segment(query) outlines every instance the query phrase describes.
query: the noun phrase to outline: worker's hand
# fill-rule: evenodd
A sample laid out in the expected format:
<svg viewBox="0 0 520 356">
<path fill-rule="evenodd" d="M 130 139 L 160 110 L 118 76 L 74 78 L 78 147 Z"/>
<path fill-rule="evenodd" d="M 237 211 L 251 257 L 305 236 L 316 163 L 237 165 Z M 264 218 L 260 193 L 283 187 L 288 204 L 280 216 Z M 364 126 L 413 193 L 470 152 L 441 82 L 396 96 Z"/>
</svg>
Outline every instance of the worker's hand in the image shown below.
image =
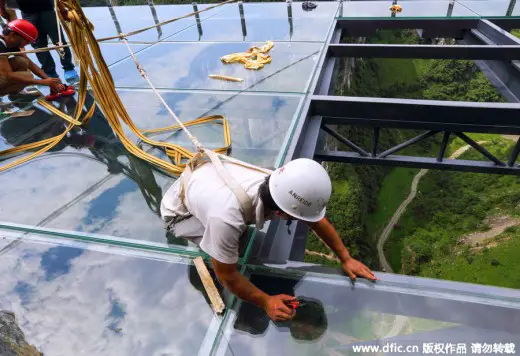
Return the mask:
<svg viewBox="0 0 520 356">
<path fill-rule="evenodd" d="M 342 263 L 342 268 L 347 275 L 355 282 L 357 276 L 365 278 L 373 281 L 378 280 L 369 268 L 359 261 L 353 258 L 349 258 L 346 262 Z"/>
<path fill-rule="evenodd" d="M 295 297 L 283 294 L 279 294 L 281 295 L 270 296 L 267 301 L 265 306 L 265 310 L 269 317 L 274 321 L 286 321 L 291 319 L 295 315 L 295 310 L 287 306 L 285 302 L 291 301 L 296 299 Z"/>
<path fill-rule="evenodd" d="M 58 78 L 49 78 L 51 77 L 43 79 L 38 82 L 42 85 L 48 86 L 52 88 L 58 85 L 60 85 L 62 84 L 60 79 Z"/>
<path fill-rule="evenodd" d="M 54 84 L 56 85 L 51 86 L 51 90 L 52 89 L 57 92 L 61 92 L 65 90 L 66 90 L 66 86 L 64 84 L 60 83 L 58 84 Z"/>
</svg>

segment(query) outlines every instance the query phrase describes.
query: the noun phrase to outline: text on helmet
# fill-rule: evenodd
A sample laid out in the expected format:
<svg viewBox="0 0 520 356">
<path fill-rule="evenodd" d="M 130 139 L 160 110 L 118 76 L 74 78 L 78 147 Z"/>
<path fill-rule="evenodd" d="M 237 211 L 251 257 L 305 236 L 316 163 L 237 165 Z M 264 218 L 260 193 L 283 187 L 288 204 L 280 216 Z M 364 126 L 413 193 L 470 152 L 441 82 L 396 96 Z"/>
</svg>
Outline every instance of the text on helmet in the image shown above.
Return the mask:
<svg viewBox="0 0 520 356">
<path fill-rule="evenodd" d="M 307 205 L 305 206 L 309 207 L 313 204 L 309 201 L 308 201 L 291 190 L 290 189 L 289 193 L 293 198 L 297 200 L 304 205 Z"/>
</svg>

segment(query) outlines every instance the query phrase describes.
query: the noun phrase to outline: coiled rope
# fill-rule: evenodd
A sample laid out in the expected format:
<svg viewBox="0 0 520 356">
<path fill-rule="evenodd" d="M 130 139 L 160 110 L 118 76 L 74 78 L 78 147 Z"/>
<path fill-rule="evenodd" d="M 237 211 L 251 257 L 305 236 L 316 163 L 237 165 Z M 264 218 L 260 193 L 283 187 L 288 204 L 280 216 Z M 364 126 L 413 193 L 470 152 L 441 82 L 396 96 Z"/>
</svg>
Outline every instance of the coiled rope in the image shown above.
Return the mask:
<svg viewBox="0 0 520 356">
<path fill-rule="evenodd" d="M 87 89 L 87 81 L 91 85 L 95 98 L 112 128 L 124 146 L 130 153 L 151 163 L 171 174 L 177 175 L 183 172 L 185 161 L 192 159 L 195 153 L 177 145 L 153 140 L 145 136 L 133 123 L 115 89 L 113 79 L 103 58 L 97 41 L 92 32 L 93 26 L 84 14 L 78 1 L 74 0 L 60 1 L 67 11 L 68 18 L 64 20 L 62 12 L 58 12 L 62 24 L 70 40 L 73 51 L 80 64 L 80 75 L 79 98 L 74 118 L 61 112 L 51 104 L 42 99 L 37 102 L 69 123 L 63 133 L 54 137 L 37 142 L 8 149 L 0 152 L 0 157 L 5 157 L 40 148 L 39 150 L 17 161 L 0 167 L 0 172 L 12 168 L 29 160 L 51 149 L 75 126 L 86 124 L 91 117 L 95 109 L 94 104 L 86 114 L 81 118 L 82 111 L 85 101 Z M 216 148 L 215 153 L 226 153 L 231 145 L 229 125 L 222 115 L 214 115 L 197 119 L 183 124 L 177 117 L 178 125 L 157 130 L 174 130 L 182 128 L 195 143 L 196 140 L 185 127 L 216 122 L 223 124 L 224 129 L 224 147 Z M 158 158 L 144 151 L 131 141 L 126 135 L 123 128 L 123 124 L 129 127 L 138 137 L 142 141 L 152 146 L 163 148 L 174 163 L 168 162 Z M 196 147 L 201 150 L 200 142 Z M 170 113 L 174 112 L 166 105 Z M 162 98 L 162 103 L 166 104 Z"/>
<path fill-rule="evenodd" d="M 0 168 L 0 172 L 21 164 L 54 147 L 74 126 L 86 124 L 94 112 L 94 104 L 83 118 L 80 118 L 86 97 L 87 81 L 91 86 L 96 100 L 112 128 L 126 149 L 134 155 L 157 166 L 165 171 L 175 175 L 181 174 L 186 166 L 186 162 L 193 160 L 197 154 L 199 160 L 205 154 L 213 160 L 218 156 L 240 165 L 265 172 L 262 168 L 222 155 L 229 150 L 231 143 L 229 125 L 226 119 L 219 115 L 203 117 L 189 122 L 183 123 L 167 104 L 151 82 L 129 46 L 124 34 L 119 35 L 127 47 L 138 69 L 173 118 L 177 121 L 177 125 L 146 131 L 148 133 L 182 129 L 192 141 L 198 152 L 192 152 L 178 145 L 153 140 L 144 135 L 133 123 L 116 91 L 114 82 L 107 65 L 102 56 L 98 42 L 93 34 L 93 26 L 87 18 L 77 0 L 60 0 L 62 5 L 67 11 L 67 19 L 63 19 L 63 13 L 59 12 L 60 20 L 70 40 L 75 56 L 80 61 L 80 75 L 79 98 L 74 119 L 61 112 L 52 105 L 42 100 L 39 103 L 70 123 L 63 133 L 52 138 L 29 144 L 16 147 L 0 152 L 0 157 L 20 153 L 42 147 L 41 149 L 28 156 Z M 215 149 L 213 153 L 205 149 L 189 131 L 187 127 L 195 125 L 206 124 L 210 122 L 217 122 L 223 125 L 225 146 Z M 165 161 L 144 151 L 129 139 L 124 132 L 123 124 L 129 127 L 137 136 L 140 140 L 152 146 L 163 148 L 173 163 Z"/>
<path fill-rule="evenodd" d="M 118 36 L 125 44 L 138 70 L 143 77 L 177 123 L 176 125 L 150 130 L 142 131 L 138 129 L 129 116 L 119 96 L 116 91 L 114 81 L 103 57 L 97 40 L 93 34 L 93 26 L 86 16 L 77 0 L 59 0 L 61 5 L 67 10 L 67 19 L 63 18 L 63 13 L 58 11 L 60 20 L 69 38 L 75 57 L 80 61 L 80 74 L 79 97 L 74 118 L 60 112 L 57 108 L 41 99 L 37 102 L 70 123 L 63 133 L 52 138 L 29 144 L 16 147 L 0 152 L 0 157 L 20 153 L 42 147 L 39 151 L 0 168 L 0 172 L 21 164 L 52 148 L 75 126 L 86 124 L 94 113 L 95 103 L 82 118 L 80 118 L 86 97 L 87 81 L 91 85 L 96 101 L 106 117 L 108 122 L 123 145 L 132 154 L 174 175 L 180 175 L 184 170 L 187 163 L 202 160 L 206 155 L 216 166 L 221 166 L 219 158 L 269 175 L 270 171 L 224 155 L 231 146 L 231 139 L 229 125 L 226 119 L 220 115 L 207 116 L 183 123 L 168 105 L 147 76 L 145 71 L 132 51 L 124 33 Z M 187 127 L 209 123 L 215 122 L 223 125 L 224 137 L 224 146 L 211 151 L 203 147 L 196 137 L 191 134 Z M 183 130 L 190 139 L 198 152 L 192 152 L 178 145 L 149 139 L 144 133 L 154 133 L 175 130 Z M 172 162 L 165 161 L 143 150 L 127 137 L 123 128 L 123 124 L 130 128 L 135 135 L 142 141 L 152 146 L 163 148 Z M 196 14 L 192 13 L 176 19 L 165 21 L 167 23 Z M 137 34 L 150 28 L 145 28 L 129 34 Z M 236 0 L 229 0 L 219 5 L 231 2 Z M 235 182 L 225 182 L 232 186 Z"/>
</svg>

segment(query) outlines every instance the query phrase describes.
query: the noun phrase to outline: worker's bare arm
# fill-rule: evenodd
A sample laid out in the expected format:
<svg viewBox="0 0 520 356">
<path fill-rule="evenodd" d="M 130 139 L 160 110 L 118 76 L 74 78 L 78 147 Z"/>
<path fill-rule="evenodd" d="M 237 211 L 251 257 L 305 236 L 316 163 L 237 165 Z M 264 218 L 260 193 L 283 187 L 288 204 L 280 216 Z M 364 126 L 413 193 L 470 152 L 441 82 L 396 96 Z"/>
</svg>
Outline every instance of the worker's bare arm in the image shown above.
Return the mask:
<svg viewBox="0 0 520 356">
<path fill-rule="evenodd" d="M 234 294 L 238 297 L 262 308 L 264 308 L 269 296 L 255 286 L 238 272 L 237 264 L 224 264 L 212 258 L 212 262 L 217 276 L 221 283 L 226 287 Z"/>
<path fill-rule="evenodd" d="M 271 319 L 277 321 L 289 320 L 294 315 L 294 311 L 285 305 L 284 301 L 289 301 L 295 298 L 287 295 L 280 295 L 270 296 L 258 288 L 242 275 L 239 272 L 236 264 L 224 264 L 212 258 L 212 262 L 217 276 L 220 281 L 228 290 L 241 299 L 251 303 L 265 310 Z"/>
<path fill-rule="evenodd" d="M 29 66 L 28 64 L 28 69 L 34 74 L 40 78 L 43 79 L 49 78 L 48 77 L 42 69 L 25 55 L 24 53 L 23 56 L 28 60 Z"/>
<path fill-rule="evenodd" d="M 0 74 L 5 75 L 9 72 L 12 72 L 12 69 L 6 56 L 1 56 L 0 59 Z"/>
<path fill-rule="evenodd" d="M 310 223 L 310 226 L 317 235 L 333 250 L 340 260 L 343 263 L 349 260 L 351 257 L 347 249 L 343 243 L 340 237 L 330 222 L 325 218 L 324 218 L 319 221 L 315 223 Z"/>
<path fill-rule="evenodd" d="M 337 232 L 330 222 L 325 217 L 316 223 L 310 223 L 310 226 L 313 230 L 335 253 L 341 261 L 343 270 L 354 280 L 358 276 L 373 280 L 377 279 L 368 267 L 357 260 L 351 257 L 348 251 Z"/>
<path fill-rule="evenodd" d="M 5 4 L 5 0 L 0 0 L 0 15 L 5 19 L 9 21 L 9 16 L 7 12 Z"/>
</svg>

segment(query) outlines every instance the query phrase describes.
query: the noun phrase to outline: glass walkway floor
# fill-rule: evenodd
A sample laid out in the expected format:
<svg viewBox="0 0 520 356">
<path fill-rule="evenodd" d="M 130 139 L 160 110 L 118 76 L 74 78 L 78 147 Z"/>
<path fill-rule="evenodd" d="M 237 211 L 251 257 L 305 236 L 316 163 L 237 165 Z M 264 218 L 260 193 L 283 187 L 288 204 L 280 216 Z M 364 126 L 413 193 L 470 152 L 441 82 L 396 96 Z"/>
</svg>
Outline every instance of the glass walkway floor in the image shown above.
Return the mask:
<svg viewBox="0 0 520 356">
<path fill-rule="evenodd" d="M 119 142 L 99 110 L 86 128 L 74 130 L 50 152 L 0 175 L 0 311 L 12 313 L 27 342 L 48 355 L 351 355 L 356 345 L 382 345 L 387 342 L 419 346 L 418 354 L 423 354 L 422 343 L 466 343 L 469 355 L 472 343 L 520 343 L 520 291 L 380 273 L 381 280 L 374 284 L 359 280 L 355 285 L 335 271 L 292 261 L 284 265 L 250 265 L 248 259 L 255 242 L 255 231 L 247 235 L 241 255 L 241 272 L 271 294 L 286 293 L 307 298 L 309 302 L 290 323 L 270 323 L 263 311 L 237 300 L 222 290 L 228 308 L 222 316 L 213 313 L 191 259 L 206 255 L 195 246 L 166 235 L 159 214 L 160 200 L 174 179 L 129 154 Z M 231 156 L 270 169 L 283 162 L 320 63 L 335 18 L 387 17 L 391 1 L 363 2 L 319 2 L 315 11 L 303 11 L 300 3 L 267 3 L 229 4 L 200 14 L 199 20 L 188 18 L 130 37 L 131 46 L 153 82 L 176 113 L 185 121 L 209 114 L 222 114 L 230 121 L 233 146 Z M 124 45 L 116 40 L 100 45 L 120 95 L 132 119 L 140 129 L 152 129 L 174 123 L 136 70 Z M 98 7 L 84 8 L 94 25 L 96 37 L 115 36 L 194 11 L 192 5 L 159 5 L 155 6 Z M 0 115 L 0 150 L 52 137 L 64 130 L 64 122 L 36 103 L 15 103 L 11 112 Z M 219 57 L 273 40 L 272 62 L 259 71 L 249 71 L 238 65 L 223 66 Z M 456 1 L 451 17 L 505 16 L 509 2 L 495 1 Z M 446 16 L 450 1 L 406 1 L 406 17 Z M 193 133 L 208 147 L 220 147 L 223 128 L 217 125 L 196 128 Z M 181 133 L 157 135 L 153 138 L 188 146 L 189 140 Z M 209 73 L 241 77 L 244 82 L 232 83 L 210 79 Z M 67 98 L 58 103 L 61 110 L 73 113 L 77 99 Z M 164 154 L 143 144 L 144 148 L 160 157 Z M 1 164 L 15 161 L 19 156 L 6 159 Z M 520 16 L 516 9 L 508 16 Z M 199 11 L 210 5 L 198 5 Z"/>
<path fill-rule="evenodd" d="M 272 294 L 284 293 L 306 298 L 308 304 L 300 308 L 292 322 L 272 323 L 263 311 L 249 304 L 235 300 L 222 290 L 228 307 L 223 315 L 215 315 L 190 257 L 172 253 L 163 253 L 96 243 L 78 241 L 34 233 L 22 234 L 0 229 L 0 309 L 14 313 L 27 341 L 47 355 L 269 355 L 277 354 L 300 355 L 353 355 L 356 346 L 393 344 L 420 348 L 414 354 L 423 354 L 423 344 L 464 344 L 469 355 L 473 343 L 519 344 L 520 298 L 519 291 L 412 277 L 378 274 L 381 280 L 374 284 L 360 280 L 353 287 L 346 276 L 306 271 L 313 266 L 295 266 L 285 269 L 243 264 L 242 272 L 256 285 Z"/>
</svg>

